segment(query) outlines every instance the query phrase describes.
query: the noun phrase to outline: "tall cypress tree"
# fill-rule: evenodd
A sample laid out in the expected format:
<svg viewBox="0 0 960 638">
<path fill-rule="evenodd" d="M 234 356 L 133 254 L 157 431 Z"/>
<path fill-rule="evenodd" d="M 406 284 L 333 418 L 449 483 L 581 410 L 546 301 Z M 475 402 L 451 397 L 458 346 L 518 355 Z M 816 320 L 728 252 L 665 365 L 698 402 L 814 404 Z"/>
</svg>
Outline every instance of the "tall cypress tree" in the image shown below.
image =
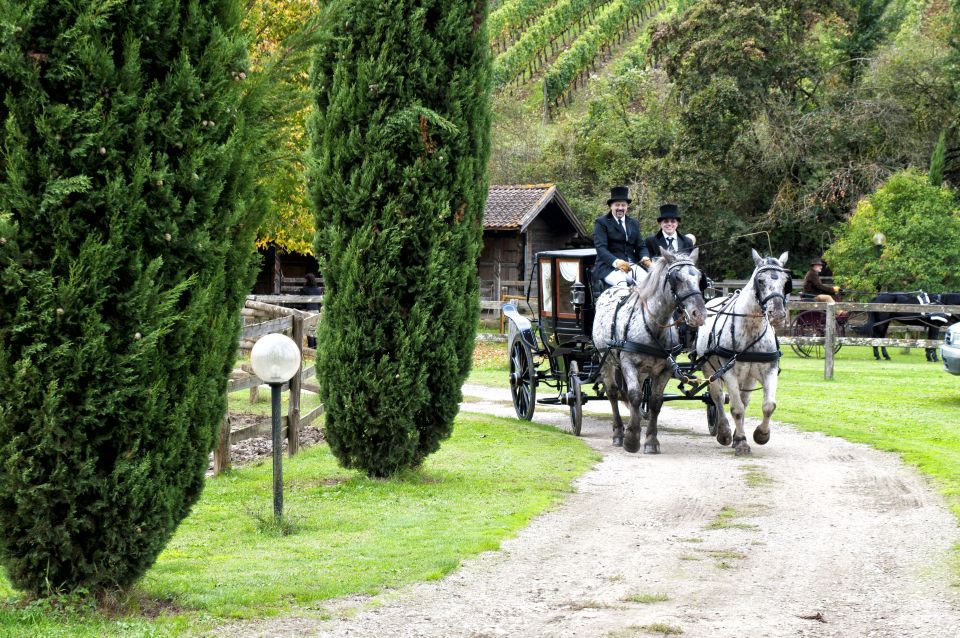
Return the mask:
<svg viewBox="0 0 960 638">
<path fill-rule="evenodd" d="M 0 5 L 0 238 L 0 512 L 0 558 L 16 586 L 41 594 L 85 588 L 92 591 L 127 585 L 146 571 L 200 495 L 215 430 L 224 413 L 226 381 L 233 362 L 239 330 L 239 308 L 255 273 L 253 238 L 262 211 L 254 180 L 262 88 L 247 78 L 245 38 L 239 32 L 242 4 L 235 0 L 35 0 L 28 2 L 1 0 Z"/>
<path fill-rule="evenodd" d="M 489 139 L 489 56 L 484 26 L 486 1 L 404 0 L 377 3 L 349 0 L 342 3 L 327 40 L 317 48 L 312 79 L 318 105 L 311 126 L 312 158 L 310 188 L 317 214 L 317 247 L 326 287 L 324 317 L 318 336 L 318 368 L 326 411 L 326 434 L 332 450 L 344 466 L 361 468 L 372 476 L 385 476 L 419 463 L 449 436 L 470 364 L 478 312 L 477 257 L 480 249 Z"/>
</svg>

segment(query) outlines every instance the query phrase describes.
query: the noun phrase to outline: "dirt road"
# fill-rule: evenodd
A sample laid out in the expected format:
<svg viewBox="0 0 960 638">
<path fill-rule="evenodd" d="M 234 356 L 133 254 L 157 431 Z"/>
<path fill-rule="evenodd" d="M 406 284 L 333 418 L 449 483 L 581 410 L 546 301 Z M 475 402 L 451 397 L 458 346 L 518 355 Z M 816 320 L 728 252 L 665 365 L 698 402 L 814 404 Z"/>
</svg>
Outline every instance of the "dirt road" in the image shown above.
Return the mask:
<svg viewBox="0 0 960 638">
<path fill-rule="evenodd" d="M 311 636 L 360 637 L 615 637 L 681 634 L 685 637 L 960 637 L 960 583 L 950 572 L 951 549 L 960 539 L 957 523 L 935 491 L 891 454 L 774 423 L 770 444 L 754 447 L 753 456 L 737 458 L 706 434 L 704 411 L 664 408 L 660 456 L 632 455 L 610 447 L 609 407 L 588 403 L 583 429 L 583 440 L 604 454 L 603 460 L 577 482 L 577 490 L 563 506 L 540 517 L 500 550 L 471 559 L 447 578 L 375 597 L 330 602 L 325 608 L 333 619 L 287 618 L 236 626 L 219 635 L 276 637 Z M 468 385 L 466 410 L 513 416 L 508 393 Z M 566 427 L 566 411 L 538 408 L 534 420 Z"/>
</svg>

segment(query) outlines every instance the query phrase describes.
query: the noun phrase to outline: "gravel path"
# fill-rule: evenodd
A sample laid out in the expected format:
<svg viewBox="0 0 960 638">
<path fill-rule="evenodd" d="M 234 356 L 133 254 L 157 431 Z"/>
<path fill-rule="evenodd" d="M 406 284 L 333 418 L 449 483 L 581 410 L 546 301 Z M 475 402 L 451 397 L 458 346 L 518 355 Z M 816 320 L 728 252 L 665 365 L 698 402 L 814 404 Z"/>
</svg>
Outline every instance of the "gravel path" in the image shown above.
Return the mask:
<svg viewBox="0 0 960 638">
<path fill-rule="evenodd" d="M 350 637 L 615 637 L 678 634 L 688 637 L 960 637 L 960 583 L 950 572 L 951 549 L 960 539 L 957 523 L 939 495 L 894 455 L 774 423 L 769 445 L 753 447 L 753 456 L 737 458 L 706 434 L 704 410 L 663 409 L 660 456 L 632 455 L 610 446 L 609 405 L 587 404 L 582 438 L 605 457 L 577 482 L 577 490 L 564 505 L 541 516 L 502 547 L 469 560 L 444 580 L 419 584 L 371 598 L 359 597 L 320 604 L 327 618 L 289 617 L 223 626 L 211 635 L 267 638 L 311 636 Z M 467 385 L 463 410 L 513 416 L 508 392 Z M 566 427 L 567 412 L 538 405 L 534 420 Z"/>
</svg>

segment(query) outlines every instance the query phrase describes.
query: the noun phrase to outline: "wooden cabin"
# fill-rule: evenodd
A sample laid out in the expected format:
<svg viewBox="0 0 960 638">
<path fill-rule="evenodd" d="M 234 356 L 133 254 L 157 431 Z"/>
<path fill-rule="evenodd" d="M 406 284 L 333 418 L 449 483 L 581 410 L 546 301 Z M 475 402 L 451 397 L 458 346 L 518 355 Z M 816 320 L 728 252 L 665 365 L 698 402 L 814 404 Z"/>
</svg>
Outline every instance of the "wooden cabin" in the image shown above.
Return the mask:
<svg viewBox="0 0 960 638">
<path fill-rule="evenodd" d="M 490 185 L 484 216 L 483 247 L 478 264 L 482 299 L 489 301 L 499 301 L 504 294 L 525 295 L 536 252 L 593 245 L 591 234 L 573 212 L 554 184 Z M 532 296 L 537 296 L 535 287 Z"/>
<path fill-rule="evenodd" d="M 310 272 L 319 275 L 318 262 L 312 255 L 294 252 L 279 252 L 273 244 L 259 250 L 262 257 L 262 264 L 254 287 L 253 294 L 261 295 L 282 294 L 295 294 L 304 284 L 304 276 Z"/>
</svg>

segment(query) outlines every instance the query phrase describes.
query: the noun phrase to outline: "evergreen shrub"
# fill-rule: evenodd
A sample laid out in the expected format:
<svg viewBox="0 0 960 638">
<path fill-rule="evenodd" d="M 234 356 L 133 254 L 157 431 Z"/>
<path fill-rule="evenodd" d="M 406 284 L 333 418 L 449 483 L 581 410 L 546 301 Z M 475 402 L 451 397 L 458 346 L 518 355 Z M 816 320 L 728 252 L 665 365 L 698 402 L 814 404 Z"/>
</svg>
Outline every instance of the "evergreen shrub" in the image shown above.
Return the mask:
<svg viewBox="0 0 960 638">
<path fill-rule="evenodd" d="M 317 108 L 311 124 L 312 162 L 309 185 L 317 216 L 317 251 L 325 283 L 324 319 L 318 333 L 318 372 L 326 414 L 326 437 L 342 465 L 360 468 L 373 476 L 385 476 L 418 464 L 449 436 L 469 368 L 478 314 L 477 260 L 482 240 L 482 219 L 487 187 L 485 173 L 489 144 L 489 50 L 484 25 L 486 2 L 463 3 L 450 0 L 401 0 L 377 3 L 349 0 L 341 3 L 326 40 L 317 47 L 312 78 Z"/>
</svg>

